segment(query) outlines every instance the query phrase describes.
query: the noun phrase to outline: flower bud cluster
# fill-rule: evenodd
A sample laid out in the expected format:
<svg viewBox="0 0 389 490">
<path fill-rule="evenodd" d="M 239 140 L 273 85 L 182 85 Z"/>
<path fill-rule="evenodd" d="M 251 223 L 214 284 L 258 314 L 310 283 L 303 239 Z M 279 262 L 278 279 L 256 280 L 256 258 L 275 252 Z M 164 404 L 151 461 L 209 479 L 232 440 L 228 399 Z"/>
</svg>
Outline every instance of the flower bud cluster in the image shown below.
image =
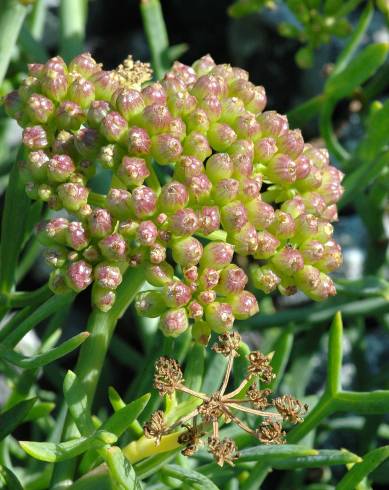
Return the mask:
<svg viewBox="0 0 389 490">
<path fill-rule="evenodd" d="M 268 294 L 277 288 L 283 294 L 293 294 L 298 288 L 317 301 L 336 293 L 328 274 L 342 263 L 340 249 L 333 239 L 331 221 L 337 220 L 336 203 L 342 194 L 341 173 L 329 164 L 328 153 L 304 143 L 300 130 L 289 130 L 287 118 L 273 111 L 265 111 L 266 97 L 264 89 L 250 82 L 246 71 L 226 65 L 216 65 L 208 54 L 189 67 L 177 61 L 161 82 L 145 83 L 150 77 L 149 67 L 129 59 L 116 70 L 106 71 L 88 54 L 82 54 L 66 65 L 60 57 L 51 58 L 45 65 L 29 65 L 29 75 L 18 89 L 4 99 L 5 110 L 23 127 L 23 142 L 27 156 L 20 169 L 29 197 L 47 202 L 52 210 L 67 210 L 69 218 L 54 218 L 38 226 L 39 237 L 47 247 L 46 258 L 54 270 L 50 279 L 50 288 L 59 293 L 71 288 L 78 293 L 93 283 L 93 303 L 105 312 L 113 305 L 122 274 L 126 267 L 144 264 L 147 280 L 154 289 L 140 293 L 136 301 L 137 312 L 148 317 L 161 317 L 160 324 L 165 334 L 175 336 L 187 329 L 190 320 L 194 322 L 193 334 L 201 341 L 206 341 L 211 329 L 221 334 L 230 329 L 235 319 L 245 319 L 259 311 L 255 296 L 244 289 L 248 281 L 245 271 L 233 263 L 233 254 L 250 257 L 252 284 Z M 95 194 L 91 179 L 100 167 L 112 171 L 111 186 L 106 195 Z M 168 166 L 173 176 L 160 186 L 157 176 Z"/>
</svg>

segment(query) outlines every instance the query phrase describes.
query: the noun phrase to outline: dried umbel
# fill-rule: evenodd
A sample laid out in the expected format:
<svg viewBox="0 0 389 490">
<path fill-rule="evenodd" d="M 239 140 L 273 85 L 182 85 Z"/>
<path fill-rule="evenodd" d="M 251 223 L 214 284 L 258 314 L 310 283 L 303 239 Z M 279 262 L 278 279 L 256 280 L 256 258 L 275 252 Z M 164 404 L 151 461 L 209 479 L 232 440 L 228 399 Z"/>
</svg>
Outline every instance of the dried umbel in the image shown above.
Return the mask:
<svg viewBox="0 0 389 490">
<path fill-rule="evenodd" d="M 56 218 L 39 227 L 39 236 L 47 247 L 62 247 L 62 259 L 48 261 L 54 269 L 50 283 L 55 292 L 80 291 L 93 282 L 93 303 L 105 312 L 113 305 L 117 287 L 126 268 L 143 264 L 148 282 L 157 289 L 147 297 L 143 291 L 137 302 L 139 313 L 146 316 L 162 316 L 160 326 L 165 335 L 177 336 L 191 326 L 204 342 L 212 330 L 220 334 L 231 330 L 235 320 L 246 319 L 257 313 L 259 307 L 254 295 L 245 289 L 251 274 L 253 286 L 268 294 L 277 289 L 284 295 L 300 290 L 314 300 L 321 300 L 336 293 L 328 274 L 340 266 L 342 259 L 340 248 L 333 239 L 332 221 L 336 219 L 336 203 L 342 194 L 342 173 L 330 165 L 327 151 L 305 144 L 300 131 L 289 129 L 287 118 L 273 111 L 265 111 L 266 97 L 264 89 L 250 82 L 246 71 L 226 65 L 216 65 L 208 54 L 189 67 L 176 62 L 161 82 L 150 82 L 150 67 L 129 58 L 115 70 L 106 71 L 86 52 L 67 64 L 58 56 L 43 65 L 29 65 L 29 75 L 19 88 L 4 98 L 4 110 L 22 126 L 26 160 L 19 168 L 30 198 L 45 201 L 52 210 L 66 210 L 70 216 L 63 228 L 56 230 Z M 112 185 L 105 196 L 94 193 L 89 183 L 99 166 L 113 173 Z M 234 263 L 234 255 L 247 257 L 248 271 Z M 168 165 L 170 170 L 161 184 L 157 177 Z M 54 287 L 59 276 L 67 279 L 61 288 Z"/>
<path fill-rule="evenodd" d="M 302 422 L 308 407 L 290 395 L 285 395 L 273 399 L 269 398 L 272 392 L 270 388 L 258 389 L 256 381 L 269 385 L 275 376 L 269 363 L 269 357 L 259 352 L 250 352 L 247 357 L 248 361 L 247 375 L 234 390 L 228 392 L 234 361 L 239 356 L 240 336 L 236 331 L 220 335 L 212 350 L 228 358 L 223 379 L 219 388 L 214 392 L 209 394 L 196 391 L 186 386 L 180 365 L 173 359 L 162 357 L 155 364 L 154 386 L 162 396 L 166 395 L 171 397 L 177 392 L 183 392 L 198 400 L 197 407 L 191 412 L 167 426 L 164 414 L 160 410 L 154 413 L 144 427 L 144 435 L 159 444 L 163 436 L 171 433 L 181 427 L 184 429 L 178 437 L 178 443 L 183 446 L 182 455 L 191 456 L 205 443 L 216 461 L 221 467 L 225 463 L 232 465 L 239 456 L 234 440 L 220 438 L 219 429 L 220 423 L 233 423 L 264 444 L 283 444 L 285 434 L 282 423 L 284 421 L 294 424 Z M 261 422 L 257 428 L 253 429 L 239 417 L 239 413 L 253 415 L 260 418 Z"/>
</svg>

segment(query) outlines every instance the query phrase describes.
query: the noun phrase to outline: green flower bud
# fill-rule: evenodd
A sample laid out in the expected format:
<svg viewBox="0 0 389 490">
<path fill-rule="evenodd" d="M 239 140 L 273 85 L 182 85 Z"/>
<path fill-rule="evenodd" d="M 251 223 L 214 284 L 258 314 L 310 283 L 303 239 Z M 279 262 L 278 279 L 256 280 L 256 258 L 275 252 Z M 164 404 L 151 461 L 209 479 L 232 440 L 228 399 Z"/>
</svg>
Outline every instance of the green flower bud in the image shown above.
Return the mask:
<svg viewBox="0 0 389 490">
<path fill-rule="evenodd" d="M 216 151 L 224 151 L 228 149 L 237 139 L 237 135 L 230 126 L 222 123 L 213 123 L 210 127 L 207 134 L 209 143 Z"/>
<path fill-rule="evenodd" d="M 142 113 L 145 107 L 145 103 L 139 91 L 131 89 L 121 89 L 116 98 L 116 108 L 120 113 L 128 122 L 133 121 L 136 117 Z"/>
<path fill-rule="evenodd" d="M 48 265 L 54 268 L 62 268 L 66 264 L 67 256 L 67 250 L 65 247 L 57 246 L 52 246 L 44 251 L 44 257 Z"/>
<path fill-rule="evenodd" d="M 108 290 L 100 286 L 96 283 L 94 283 L 92 289 L 92 302 L 99 310 L 103 312 L 107 312 L 111 309 L 115 302 L 116 298 L 116 294 L 113 290 Z"/>
<path fill-rule="evenodd" d="M 75 131 L 79 129 L 81 125 L 85 122 L 86 117 L 80 106 L 74 102 L 68 101 L 63 101 L 59 106 L 56 111 L 55 117 L 56 123 L 58 128 L 71 131 Z"/>
<path fill-rule="evenodd" d="M 151 152 L 153 157 L 159 165 L 164 165 L 175 162 L 179 158 L 182 153 L 182 147 L 180 141 L 176 138 L 168 134 L 160 134 L 152 137 L 152 141 Z"/>
<path fill-rule="evenodd" d="M 206 165 L 206 173 L 209 179 L 214 183 L 222 179 L 228 179 L 232 176 L 233 170 L 233 163 L 228 153 L 216 153 L 208 158 Z"/>
<path fill-rule="evenodd" d="M 209 128 L 210 123 L 206 112 L 203 109 L 197 108 L 185 117 L 185 121 L 188 134 L 193 131 L 201 133 L 206 134 Z"/>
<path fill-rule="evenodd" d="M 95 99 L 95 89 L 93 84 L 89 81 L 83 78 L 78 78 L 70 85 L 67 96 L 70 101 L 74 102 L 84 109 L 87 109 Z"/>
<path fill-rule="evenodd" d="M 211 329 L 207 322 L 203 321 L 196 321 L 193 326 L 192 329 L 192 336 L 195 342 L 205 346 L 208 344 L 211 334 Z"/>
<path fill-rule="evenodd" d="M 65 294 L 69 292 L 71 290 L 67 284 L 65 278 L 65 274 L 64 270 L 60 269 L 55 269 L 55 270 L 51 272 L 49 277 L 48 284 L 49 287 L 51 291 L 55 294 Z"/>
<path fill-rule="evenodd" d="M 173 258 L 175 262 L 183 267 L 187 267 L 198 264 L 202 256 L 203 248 L 200 242 L 196 238 L 192 237 L 187 237 L 179 239 L 173 242 L 172 246 L 172 250 Z"/>
<path fill-rule="evenodd" d="M 243 290 L 243 291 L 233 294 L 229 298 L 233 313 L 236 319 L 243 320 L 247 319 L 255 315 L 259 310 L 259 306 L 257 301 L 254 295 L 247 291 Z"/>
<path fill-rule="evenodd" d="M 220 278 L 218 284 L 216 288 L 217 293 L 226 296 L 237 293 L 243 290 L 248 282 L 248 278 L 243 269 L 234 264 L 230 264 L 223 269 L 220 274 Z"/>
<path fill-rule="evenodd" d="M 254 156 L 256 162 L 263 163 L 267 162 L 272 159 L 277 152 L 278 148 L 277 148 L 275 140 L 270 137 L 265 138 L 261 138 L 256 141 L 254 145 Z"/>
<path fill-rule="evenodd" d="M 235 318 L 233 314 L 232 307 L 229 303 L 224 303 L 214 302 L 205 306 L 205 317 L 206 321 L 213 331 L 219 334 L 221 334 L 232 329 Z"/>
<path fill-rule="evenodd" d="M 189 198 L 188 192 L 185 186 L 179 182 L 175 181 L 171 181 L 170 183 L 166 184 L 162 187 L 160 196 L 159 197 L 159 203 L 160 209 L 167 213 L 173 213 L 183 208 L 187 205 Z"/>
<path fill-rule="evenodd" d="M 68 84 L 67 77 L 63 74 L 59 72 L 52 69 L 46 69 L 44 74 L 41 80 L 41 88 L 44 95 L 56 102 L 59 102 L 64 99 L 67 93 L 68 89 Z"/>
<path fill-rule="evenodd" d="M 160 318 L 159 327 L 164 335 L 171 337 L 176 337 L 185 331 L 186 331 L 189 325 L 187 314 L 185 308 L 178 308 L 176 309 L 171 309 L 164 313 Z"/>
<path fill-rule="evenodd" d="M 265 294 L 269 294 L 275 290 L 281 282 L 280 277 L 273 271 L 271 267 L 267 266 L 261 267 L 255 264 L 250 270 L 251 279 L 255 288 L 262 290 Z"/>
<path fill-rule="evenodd" d="M 250 223 L 246 223 L 239 231 L 230 234 L 229 238 L 237 254 L 243 256 L 254 255 L 258 247 L 258 235 L 256 230 L 254 226 Z"/>
<path fill-rule="evenodd" d="M 110 142 L 114 143 L 116 142 L 123 141 L 125 136 L 127 136 L 128 125 L 125 119 L 117 112 L 112 111 L 107 114 L 101 121 L 100 130 L 101 134 Z"/>
<path fill-rule="evenodd" d="M 122 236 L 118 233 L 114 233 L 107 236 L 100 240 L 98 243 L 99 248 L 102 254 L 106 259 L 114 261 L 125 261 L 127 256 L 128 247 L 126 242 Z"/>
<path fill-rule="evenodd" d="M 248 216 L 247 211 L 244 205 L 239 201 L 234 201 L 225 205 L 221 210 L 221 222 L 224 229 L 228 232 L 233 232 L 240 231 L 243 227 L 248 221 Z"/>
<path fill-rule="evenodd" d="M 147 263 L 145 267 L 145 277 L 146 281 L 152 285 L 157 287 L 161 287 L 171 282 L 173 278 L 174 271 L 171 265 L 166 262 L 163 262 L 158 264 Z"/>
<path fill-rule="evenodd" d="M 58 196 L 62 202 L 64 207 L 69 211 L 74 212 L 79 211 L 81 207 L 88 203 L 87 202 L 89 191 L 86 187 L 80 184 L 74 183 L 65 183 L 58 186 L 57 190 L 58 192 Z"/>
<path fill-rule="evenodd" d="M 297 250 L 289 246 L 286 246 L 276 253 L 272 258 L 272 263 L 277 271 L 282 275 L 291 276 L 304 267 L 304 262 L 301 253 Z"/>
<path fill-rule="evenodd" d="M 81 75 L 86 78 L 90 77 L 97 72 L 101 71 L 100 65 L 92 58 L 91 54 L 86 52 L 81 54 L 77 56 L 72 60 L 70 61 L 69 66 L 69 72 L 75 72 Z"/>
<path fill-rule="evenodd" d="M 185 155 L 192 156 L 196 158 L 202 162 L 212 154 L 212 150 L 209 145 L 207 138 L 201 133 L 196 131 L 192 131 L 192 132 L 188 134 L 184 141 L 183 146 L 183 152 Z"/>
<path fill-rule="evenodd" d="M 67 155 L 53 155 L 49 161 L 47 165 L 47 175 L 50 181 L 59 183 L 67 181 L 74 172 L 75 172 L 76 168 L 71 158 Z"/>
<path fill-rule="evenodd" d="M 231 263 L 233 257 L 234 249 L 232 245 L 228 243 L 215 241 L 207 244 L 204 248 L 202 256 L 200 262 L 201 268 L 207 267 L 211 267 L 217 270 L 221 270 L 229 264 Z"/>
<path fill-rule="evenodd" d="M 280 244 L 279 240 L 267 231 L 260 231 L 257 235 L 258 241 L 258 245 L 254 255 L 255 259 L 267 259 L 273 256 L 276 252 Z"/>
<path fill-rule="evenodd" d="M 126 186 L 138 186 L 142 185 L 144 181 L 150 174 L 146 161 L 144 159 L 135 157 L 129 157 L 125 156 L 122 160 L 117 172 L 118 176 Z"/>
<path fill-rule="evenodd" d="M 112 216 L 118 219 L 124 219 L 128 218 L 131 212 L 131 194 L 127 191 L 123 189 L 119 189 L 111 188 L 107 195 L 106 202 L 106 206 L 108 210 Z"/>
<path fill-rule="evenodd" d="M 135 302 L 135 306 L 137 313 L 141 316 L 151 318 L 155 318 L 160 316 L 165 312 L 167 308 L 165 304 L 161 293 L 157 291 L 146 291 L 138 293 L 136 297 Z"/>
<path fill-rule="evenodd" d="M 280 210 L 276 210 L 273 221 L 269 227 L 269 231 L 279 239 L 281 240 L 285 240 L 289 238 L 293 237 L 296 228 L 295 223 L 291 215 L 285 212 Z"/>
<path fill-rule="evenodd" d="M 142 123 L 147 131 L 151 134 L 158 134 L 167 131 L 171 122 L 172 117 L 168 109 L 165 105 L 157 104 L 153 104 L 146 107 L 143 112 L 141 118 Z"/>
<path fill-rule="evenodd" d="M 27 167 L 29 172 L 35 181 L 40 182 L 45 181 L 47 177 L 47 170 L 49 158 L 45 152 L 41 150 L 33 151 L 28 154 L 27 161 Z"/>
</svg>

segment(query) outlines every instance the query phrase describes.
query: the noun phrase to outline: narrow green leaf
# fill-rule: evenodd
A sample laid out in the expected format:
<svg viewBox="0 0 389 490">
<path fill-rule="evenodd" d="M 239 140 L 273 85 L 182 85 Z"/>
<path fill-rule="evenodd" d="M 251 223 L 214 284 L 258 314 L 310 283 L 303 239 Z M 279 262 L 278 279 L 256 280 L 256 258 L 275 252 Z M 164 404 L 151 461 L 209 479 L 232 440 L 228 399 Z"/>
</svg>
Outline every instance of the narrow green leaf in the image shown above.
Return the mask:
<svg viewBox="0 0 389 490">
<path fill-rule="evenodd" d="M 250 461 L 260 461 L 270 465 L 279 460 L 290 457 L 309 456 L 314 456 L 318 454 L 318 451 L 303 446 L 295 445 L 289 445 L 264 445 L 251 447 L 240 451 L 239 462 Z"/>
<path fill-rule="evenodd" d="M 8 468 L 7 467 L 0 464 L 0 478 L 0 484 L 2 479 L 4 479 L 8 489 L 13 490 L 23 490 L 23 488 L 20 482 L 14 473 Z"/>
<path fill-rule="evenodd" d="M 223 379 L 227 363 L 227 359 L 223 356 L 217 355 L 212 353 L 210 358 L 206 366 L 204 379 L 203 382 L 202 391 L 206 393 L 212 393 L 218 389 Z"/>
<path fill-rule="evenodd" d="M 64 342 L 59 346 L 52 349 L 46 352 L 29 357 L 24 356 L 0 344 L 0 358 L 5 360 L 21 368 L 28 369 L 35 369 L 49 364 L 73 351 L 78 347 L 88 338 L 89 334 L 88 332 L 83 332 Z"/>
<path fill-rule="evenodd" d="M 55 403 L 49 402 L 43 402 L 38 400 L 31 409 L 25 418 L 24 421 L 33 421 L 43 417 L 47 417 L 54 409 L 55 407 Z"/>
<path fill-rule="evenodd" d="M 278 386 L 281 380 L 289 358 L 293 344 L 294 336 L 290 329 L 284 329 L 280 335 L 277 339 L 272 348 L 274 352 L 274 356 L 272 357 L 271 364 L 276 375 L 276 378 L 270 383 L 269 387 L 274 391 Z"/>
<path fill-rule="evenodd" d="M 178 59 L 179 58 L 186 52 L 187 52 L 189 48 L 188 44 L 184 43 L 179 44 L 168 47 L 168 58 L 171 63 Z"/>
<path fill-rule="evenodd" d="M 65 400 L 71 415 L 79 430 L 82 435 L 87 436 L 93 434 L 95 430 L 88 406 L 87 396 L 75 373 L 69 370 L 66 375 L 63 386 Z"/>
<path fill-rule="evenodd" d="M 106 463 L 107 463 L 113 484 L 113 489 L 122 490 L 132 490 L 143 489 L 132 466 L 124 456 L 120 448 L 116 446 L 114 446 L 104 451 Z"/>
<path fill-rule="evenodd" d="M 100 465 L 77 480 L 72 484 L 71 489 L 74 490 L 112 490 L 111 482 L 108 473 L 106 465 Z"/>
<path fill-rule="evenodd" d="M 67 62 L 68 61 L 75 56 L 81 53 L 84 49 L 83 42 L 84 44 L 86 17 L 85 13 L 86 3 L 82 0 L 61 0 L 60 5 L 60 16 L 61 54 Z"/>
<path fill-rule="evenodd" d="M 335 281 L 336 285 L 337 293 L 355 297 L 372 297 L 381 296 L 389 301 L 389 282 L 382 278 L 377 276 L 366 276 L 358 280 L 338 279 Z"/>
<path fill-rule="evenodd" d="M 386 460 L 389 456 L 389 446 L 384 446 L 371 451 L 364 456 L 361 463 L 354 464 L 350 471 L 343 477 L 336 487 L 336 490 L 354 490 L 357 486 L 365 477 Z"/>
<path fill-rule="evenodd" d="M 358 463 L 363 460 L 358 456 L 346 450 L 320 450 L 317 455 L 306 456 L 302 456 L 287 458 L 277 461 L 272 464 L 272 467 L 276 469 L 291 470 L 301 468 L 317 468 L 326 466 L 343 465 L 354 463 Z"/>
<path fill-rule="evenodd" d="M 62 461 L 73 458 L 91 449 L 95 449 L 103 447 L 108 443 L 114 443 L 117 439 L 113 434 L 105 433 L 102 431 L 97 431 L 94 435 L 87 437 L 82 437 L 61 443 L 60 443 L 25 441 L 20 441 L 19 444 L 26 453 L 38 460 L 52 463 Z"/>
<path fill-rule="evenodd" d="M 386 59 L 389 47 L 388 43 L 378 43 L 369 45 L 365 48 L 340 72 L 328 80 L 325 86 L 325 96 L 338 100 L 351 95 L 354 89 L 361 85 L 373 75 L 379 67 L 383 64 Z"/>
<path fill-rule="evenodd" d="M 114 434 L 119 438 L 128 428 L 137 418 L 142 412 L 146 406 L 150 399 L 150 392 L 141 397 L 125 406 L 117 411 L 103 424 L 102 429 L 103 429 Z"/>
<path fill-rule="evenodd" d="M 202 385 L 204 373 L 205 350 L 204 346 L 196 343 L 194 343 L 189 353 L 187 358 L 186 367 L 184 373 L 184 377 L 187 386 L 193 390 L 198 391 L 200 390 Z M 181 398 L 183 399 L 187 399 L 189 395 L 186 395 Z"/>
<path fill-rule="evenodd" d="M 174 464 L 170 464 L 163 467 L 162 472 L 166 475 L 179 480 L 183 482 L 183 484 L 188 485 L 191 489 L 196 490 L 218 490 L 218 487 L 209 479 L 203 475 L 193 470 L 186 468 Z"/>
<path fill-rule="evenodd" d="M 6 411 L 0 414 L 0 441 L 2 440 L 16 428 L 26 417 L 35 403 L 36 398 L 32 398 L 27 400 L 23 400 Z"/>
<path fill-rule="evenodd" d="M 116 389 L 111 386 L 110 386 L 108 390 L 108 392 L 109 400 L 115 412 L 126 406 L 125 402 L 122 399 Z"/>
<path fill-rule="evenodd" d="M 335 316 L 330 329 L 328 347 L 327 379 L 326 391 L 332 396 L 333 396 L 341 390 L 341 373 L 343 353 L 343 348 L 342 344 L 343 340 L 343 325 L 341 313 L 337 312 Z"/>
</svg>

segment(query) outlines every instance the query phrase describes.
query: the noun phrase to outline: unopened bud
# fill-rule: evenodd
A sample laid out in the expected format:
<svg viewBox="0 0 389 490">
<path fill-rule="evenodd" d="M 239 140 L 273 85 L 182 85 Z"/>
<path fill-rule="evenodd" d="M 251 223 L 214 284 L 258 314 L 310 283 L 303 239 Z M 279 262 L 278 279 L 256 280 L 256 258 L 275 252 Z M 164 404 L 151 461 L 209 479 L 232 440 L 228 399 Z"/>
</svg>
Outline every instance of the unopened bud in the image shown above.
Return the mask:
<svg viewBox="0 0 389 490">
<path fill-rule="evenodd" d="M 161 165 L 166 165 L 174 162 L 179 158 L 182 153 L 182 147 L 180 141 L 176 138 L 168 134 L 161 134 L 153 137 L 152 140 L 151 152 L 153 156 L 157 163 Z"/>
<path fill-rule="evenodd" d="M 36 125 L 38 126 L 32 126 L 24 128 L 22 140 L 24 145 L 31 150 L 37 150 L 46 148 L 49 145 L 48 136 L 45 130 L 42 126 Z"/>
<path fill-rule="evenodd" d="M 179 210 L 170 217 L 169 224 L 169 230 L 175 235 L 179 236 L 190 235 L 194 234 L 197 230 L 199 225 L 199 221 L 196 213 L 190 208 L 185 208 Z"/>
<path fill-rule="evenodd" d="M 172 250 L 173 258 L 177 264 L 181 265 L 182 267 L 186 267 L 198 264 L 202 256 L 203 248 L 200 242 L 196 238 L 192 237 L 185 237 L 187 238 L 182 238 L 176 241 L 172 244 Z"/>
<path fill-rule="evenodd" d="M 186 331 L 189 325 L 187 314 L 185 308 L 179 308 L 175 309 L 171 309 L 166 312 L 162 315 L 159 323 L 159 327 L 164 335 L 171 337 L 176 337 L 185 331 Z"/>
<path fill-rule="evenodd" d="M 207 323 L 211 326 L 212 330 L 219 334 L 224 333 L 232 328 L 235 318 L 233 314 L 232 308 L 230 304 L 226 303 L 213 302 L 205 307 L 205 316 Z"/>
<path fill-rule="evenodd" d="M 113 290 L 117 288 L 121 284 L 122 280 L 122 276 L 119 267 L 109 263 L 105 262 L 100 262 L 94 269 L 94 279 L 98 285 L 104 288 Z"/>
<path fill-rule="evenodd" d="M 124 219 L 128 218 L 131 211 L 131 195 L 127 190 L 121 189 L 111 188 L 107 195 L 106 202 L 106 206 L 108 210 L 112 215 L 114 217 L 118 219 Z"/>
<path fill-rule="evenodd" d="M 89 191 L 86 187 L 81 184 L 73 183 L 64 183 L 57 187 L 58 196 L 62 202 L 64 207 L 68 210 L 74 212 L 78 211 L 83 206 L 88 203 L 87 202 Z"/>
<path fill-rule="evenodd" d="M 227 232 L 231 232 L 240 231 L 244 225 L 248 222 L 248 214 L 246 209 L 244 205 L 239 201 L 234 201 L 225 205 L 221 210 L 221 222 L 224 228 Z"/>
<path fill-rule="evenodd" d="M 152 246 L 155 242 L 158 236 L 158 230 L 155 224 L 151 221 L 142 221 L 137 228 L 136 237 L 140 244 L 144 246 Z"/>
<path fill-rule="evenodd" d="M 289 276 L 294 274 L 298 271 L 304 267 L 304 262 L 301 253 L 297 250 L 289 246 L 286 246 L 275 254 L 272 258 L 272 262 L 275 268 L 279 271 L 281 275 Z"/>
<path fill-rule="evenodd" d="M 276 289 L 281 282 L 280 277 L 273 271 L 271 267 L 267 266 L 262 267 L 255 265 L 250 269 L 251 277 L 252 281 L 255 288 L 262 290 L 265 294 L 269 294 Z"/>
<path fill-rule="evenodd" d="M 281 240 L 285 240 L 289 238 L 293 237 L 296 228 L 295 223 L 291 215 L 285 212 L 280 210 L 276 210 L 274 219 L 272 223 L 268 228 L 271 233 Z"/>
<path fill-rule="evenodd" d="M 203 234 L 208 235 L 214 232 L 220 228 L 220 214 L 218 206 L 203 206 L 198 212 L 199 231 Z"/>
<path fill-rule="evenodd" d="M 228 243 L 222 242 L 212 242 L 207 244 L 204 248 L 200 263 L 201 267 L 211 267 L 217 270 L 221 270 L 229 264 L 231 263 L 233 256 L 234 250 L 233 246 Z"/>
<path fill-rule="evenodd" d="M 69 265 L 66 271 L 65 279 L 67 284 L 70 288 L 76 292 L 80 292 L 85 289 L 91 284 L 92 280 L 92 268 L 89 264 L 82 260 L 79 260 Z"/>
<path fill-rule="evenodd" d="M 255 259 L 267 259 L 273 256 L 276 252 L 281 242 L 273 235 L 266 231 L 261 231 L 257 233 L 258 243 L 257 249 L 254 255 Z"/>
<path fill-rule="evenodd" d="M 183 152 L 185 155 L 192 156 L 196 158 L 202 162 L 208 157 L 212 154 L 212 150 L 210 146 L 206 137 L 201 133 L 196 131 L 192 131 L 184 140 L 183 148 Z"/>
<path fill-rule="evenodd" d="M 175 308 L 183 306 L 187 304 L 190 300 L 192 295 L 191 289 L 187 285 L 180 281 L 176 280 L 169 283 L 164 286 L 162 293 L 165 303 L 168 307 Z"/>
<path fill-rule="evenodd" d="M 242 256 L 254 255 L 258 247 L 258 235 L 256 230 L 254 226 L 250 223 L 246 223 L 239 231 L 231 233 L 229 237 L 236 253 Z"/>
<path fill-rule="evenodd" d="M 112 234 L 107 236 L 98 242 L 99 247 L 103 256 L 109 260 L 116 261 L 125 261 L 126 259 L 128 247 L 126 242 L 121 235 L 117 233 Z"/>
<path fill-rule="evenodd" d="M 100 286 L 96 283 L 94 283 L 92 289 L 92 302 L 99 310 L 103 312 L 107 312 L 111 309 L 115 302 L 116 298 L 116 294 L 113 290 L 108 290 Z"/>
<path fill-rule="evenodd" d="M 164 212 L 169 213 L 173 213 L 183 208 L 187 205 L 189 197 L 188 192 L 185 186 L 179 182 L 175 181 L 171 181 L 170 183 L 166 184 L 162 187 L 160 196 L 159 197 L 159 203 L 160 209 Z"/>
<path fill-rule="evenodd" d="M 174 271 L 171 265 L 166 262 L 162 262 L 158 264 L 153 264 L 147 263 L 145 269 L 145 277 L 147 282 L 154 286 L 159 287 L 163 286 L 171 282 L 173 278 Z"/>
<path fill-rule="evenodd" d="M 259 310 L 259 306 L 257 301 L 255 297 L 251 292 L 243 290 L 244 291 L 234 294 L 229 297 L 230 302 L 234 316 L 239 320 L 244 320 L 249 318 L 255 315 Z"/>
<path fill-rule="evenodd" d="M 131 196 L 131 206 L 134 213 L 137 218 L 145 218 L 151 216 L 156 212 L 157 206 L 157 196 L 153 190 L 146 186 L 139 186 L 134 189 Z"/>
</svg>

